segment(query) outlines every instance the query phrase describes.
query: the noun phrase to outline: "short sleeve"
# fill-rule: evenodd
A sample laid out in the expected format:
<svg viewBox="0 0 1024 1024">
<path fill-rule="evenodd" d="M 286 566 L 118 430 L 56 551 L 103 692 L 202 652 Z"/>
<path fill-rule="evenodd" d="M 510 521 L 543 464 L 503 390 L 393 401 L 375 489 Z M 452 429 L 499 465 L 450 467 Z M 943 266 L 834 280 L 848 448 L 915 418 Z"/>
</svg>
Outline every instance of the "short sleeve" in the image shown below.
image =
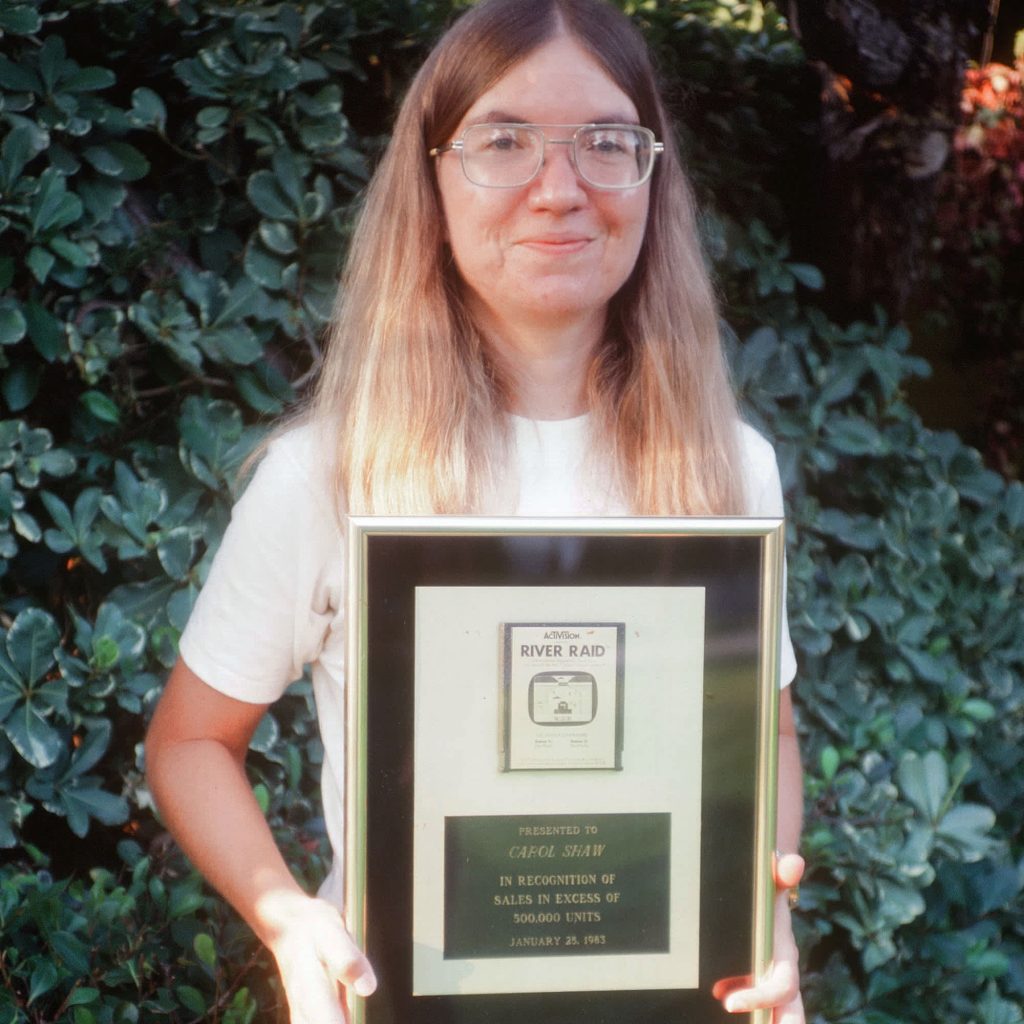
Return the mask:
<svg viewBox="0 0 1024 1024">
<path fill-rule="evenodd" d="M 748 516 L 784 517 L 785 513 L 781 481 L 774 450 L 768 441 L 750 426 L 743 424 L 741 428 L 741 447 Z M 796 676 L 797 664 L 788 624 L 788 616 L 784 607 L 781 626 L 781 637 L 780 682 L 783 687 L 789 685 Z M 783 593 L 787 594 L 787 570 L 784 563 L 783 576 Z"/>
<path fill-rule="evenodd" d="M 237 504 L 180 643 L 180 653 L 188 667 L 210 686 L 235 699 L 255 703 L 273 703 L 302 672 L 304 664 L 315 661 L 340 608 L 343 589 L 343 548 L 339 526 L 326 497 L 326 487 L 317 478 L 312 428 L 299 427 L 274 441 Z"/>
</svg>

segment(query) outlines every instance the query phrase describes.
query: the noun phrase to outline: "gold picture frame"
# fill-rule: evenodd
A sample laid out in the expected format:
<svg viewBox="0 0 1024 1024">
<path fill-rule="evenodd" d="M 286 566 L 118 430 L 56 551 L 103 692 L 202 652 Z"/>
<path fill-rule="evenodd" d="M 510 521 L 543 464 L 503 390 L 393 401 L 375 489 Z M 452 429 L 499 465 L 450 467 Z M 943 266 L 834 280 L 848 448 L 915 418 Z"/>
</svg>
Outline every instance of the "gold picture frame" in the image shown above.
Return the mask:
<svg viewBox="0 0 1024 1024">
<path fill-rule="evenodd" d="M 378 971 L 379 991 L 367 999 L 351 996 L 351 1024 L 555 1024 L 631 1020 L 650 1024 L 734 1021 L 709 994 L 717 977 L 762 973 L 771 959 L 779 672 L 784 539 L 783 520 L 744 517 L 571 519 L 440 516 L 348 518 L 345 920 Z"/>
</svg>

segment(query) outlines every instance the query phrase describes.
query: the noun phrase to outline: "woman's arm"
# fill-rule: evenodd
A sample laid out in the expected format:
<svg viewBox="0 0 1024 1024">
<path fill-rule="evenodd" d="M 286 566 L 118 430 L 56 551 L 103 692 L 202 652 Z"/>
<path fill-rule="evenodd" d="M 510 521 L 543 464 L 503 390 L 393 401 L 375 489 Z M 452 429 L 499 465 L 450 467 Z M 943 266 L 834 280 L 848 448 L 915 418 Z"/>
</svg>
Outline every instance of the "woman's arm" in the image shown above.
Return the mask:
<svg viewBox="0 0 1024 1024">
<path fill-rule="evenodd" d="M 803 801 L 803 778 L 790 690 L 787 686 L 780 694 L 779 752 L 777 808 L 777 848 L 780 854 L 775 865 L 776 898 L 774 911 L 773 962 L 765 976 L 754 986 L 749 979 L 726 979 L 715 984 L 714 992 L 729 1012 L 747 1012 L 759 1008 L 774 1008 L 772 1024 L 804 1024 L 805 1019 L 799 987 L 798 951 L 793 935 L 788 890 L 798 885 L 804 869 L 804 862 L 797 852 L 802 825 Z"/>
<path fill-rule="evenodd" d="M 376 983 L 371 966 L 352 941 L 336 908 L 303 892 L 285 863 L 249 786 L 244 767 L 247 747 L 267 705 L 243 703 L 212 689 L 180 659 L 174 667 L 146 738 L 147 779 L 163 819 L 187 855 L 206 878 L 233 905 L 275 956 L 288 998 L 292 1024 L 340 1024 L 343 1020 L 338 984 L 351 985 L 361 995 L 369 995 Z"/>
</svg>

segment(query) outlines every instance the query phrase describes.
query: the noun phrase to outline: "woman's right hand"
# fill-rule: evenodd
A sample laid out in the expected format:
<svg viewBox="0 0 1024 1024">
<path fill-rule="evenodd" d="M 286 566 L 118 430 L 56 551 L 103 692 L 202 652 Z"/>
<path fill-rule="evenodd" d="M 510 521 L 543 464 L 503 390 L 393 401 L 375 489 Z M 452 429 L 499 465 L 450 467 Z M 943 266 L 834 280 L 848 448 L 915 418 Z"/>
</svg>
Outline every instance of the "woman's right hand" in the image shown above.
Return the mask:
<svg viewBox="0 0 1024 1024">
<path fill-rule="evenodd" d="M 212 884 L 228 899 L 273 953 L 279 967 L 291 1013 L 291 1024 L 345 1024 L 344 1002 L 339 985 L 349 986 L 359 995 L 369 995 L 377 985 L 373 970 L 345 927 L 339 911 L 330 903 L 304 894 L 284 861 L 246 778 L 244 763 L 248 744 L 267 706 L 239 701 L 211 688 L 180 659 L 172 672 L 150 726 L 146 744 L 147 778 L 164 821 L 188 856 Z"/>
<path fill-rule="evenodd" d="M 276 960 L 288 1001 L 291 1024 L 345 1024 L 344 998 L 340 986 L 350 987 L 359 996 L 366 997 L 375 990 L 377 982 L 371 965 L 349 934 L 337 909 L 325 900 L 289 892 L 266 895 L 259 906 L 260 918 L 266 923 L 265 940 Z"/>
</svg>

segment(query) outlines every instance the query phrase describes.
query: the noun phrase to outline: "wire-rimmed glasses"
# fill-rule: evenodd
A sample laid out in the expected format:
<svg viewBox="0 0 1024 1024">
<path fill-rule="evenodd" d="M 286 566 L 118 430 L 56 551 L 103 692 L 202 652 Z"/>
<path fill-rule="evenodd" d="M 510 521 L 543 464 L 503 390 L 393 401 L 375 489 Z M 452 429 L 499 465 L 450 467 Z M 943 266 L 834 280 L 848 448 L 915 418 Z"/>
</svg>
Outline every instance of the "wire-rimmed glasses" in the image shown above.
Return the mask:
<svg viewBox="0 0 1024 1024">
<path fill-rule="evenodd" d="M 467 179 L 478 186 L 493 188 L 512 188 L 524 186 L 536 177 L 544 165 L 546 145 L 570 145 L 570 158 L 577 174 L 586 184 L 599 189 L 628 189 L 640 186 L 650 177 L 656 155 L 663 151 L 663 144 L 656 140 L 653 131 L 639 125 L 619 124 L 550 125 L 511 123 L 487 123 L 468 126 L 459 138 L 430 150 L 429 155 L 435 157 L 449 151 L 459 151 L 463 171 Z M 568 138 L 550 138 L 550 131 L 571 132 Z"/>
</svg>

